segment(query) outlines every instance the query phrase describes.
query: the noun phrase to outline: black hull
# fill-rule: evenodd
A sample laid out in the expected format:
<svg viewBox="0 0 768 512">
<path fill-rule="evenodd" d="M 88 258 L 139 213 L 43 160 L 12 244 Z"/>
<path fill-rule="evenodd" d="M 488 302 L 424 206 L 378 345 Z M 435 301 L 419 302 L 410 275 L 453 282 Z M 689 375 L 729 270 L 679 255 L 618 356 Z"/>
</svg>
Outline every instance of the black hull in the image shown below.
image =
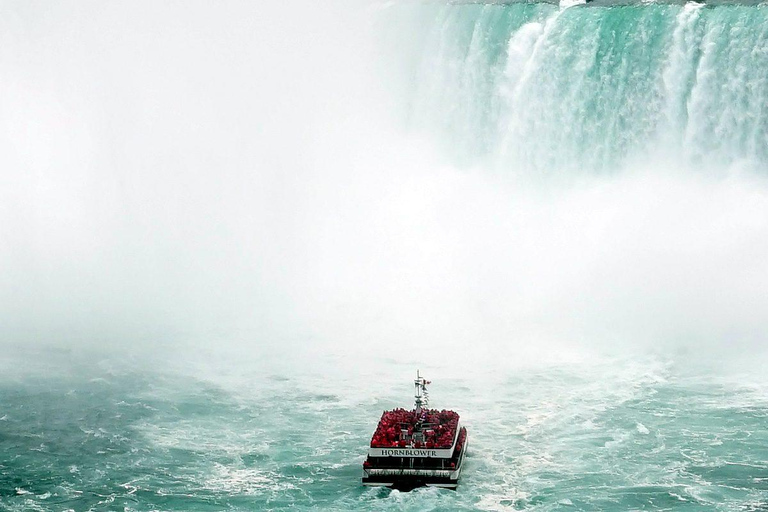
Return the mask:
<svg viewBox="0 0 768 512">
<path fill-rule="evenodd" d="M 458 485 L 458 479 L 454 480 L 450 478 L 422 477 L 371 477 L 369 478 L 363 477 L 362 481 L 363 485 L 370 486 L 379 486 L 394 489 L 405 492 L 411 491 L 417 488 L 428 486 L 432 486 L 455 490 Z"/>
</svg>

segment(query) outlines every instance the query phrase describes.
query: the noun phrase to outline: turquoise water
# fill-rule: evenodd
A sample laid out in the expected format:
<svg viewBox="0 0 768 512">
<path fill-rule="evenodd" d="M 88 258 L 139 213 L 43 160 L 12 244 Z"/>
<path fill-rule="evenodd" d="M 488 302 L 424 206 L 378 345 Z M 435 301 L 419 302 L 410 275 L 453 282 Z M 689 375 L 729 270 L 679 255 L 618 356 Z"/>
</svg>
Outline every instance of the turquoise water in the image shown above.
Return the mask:
<svg viewBox="0 0 768 512">
<path fill-rule="evenodd" d="M 361 487 L 360 470 L 367 444 L 381 410 L 410 402 L 410 364 L 316 355 L 311 365 L 295 355 L 190 356 L 186 356 L 149 363 L 139 357 L 112 357 L 72 352 L 42 361 L 4 358 L 0 423 L 0 509 L 9 510 L 261 510 L 266 509 L 339 510 L 764 510 L 768 504 L 768 387 L 758 379 L 747 385 L 710 368 L 697 369 L 657 357 L 603 358 L 517 365 L 465 366 L 459 376 L 451 375 L 457 367 L 421 369 L 435 377 L 431 397 L 436 407 L 457 406 L 472 436 L 465 474 L 457 492 L 422 489 L 409 493 Z"/>
</svg>

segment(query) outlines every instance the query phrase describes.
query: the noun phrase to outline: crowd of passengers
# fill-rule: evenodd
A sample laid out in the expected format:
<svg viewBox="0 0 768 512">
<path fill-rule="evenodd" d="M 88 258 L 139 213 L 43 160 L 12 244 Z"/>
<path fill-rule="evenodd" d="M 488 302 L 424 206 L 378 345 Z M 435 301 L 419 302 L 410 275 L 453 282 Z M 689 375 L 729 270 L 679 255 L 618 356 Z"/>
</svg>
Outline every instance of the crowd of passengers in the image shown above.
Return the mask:
<svg viewBox="0 0 768 512">
<path fill-rule="evenodd" d="M 452 446 L 459 419 L 459 415 L 455 411 L 445 410 L 422 410 L 420 415 L 414 410 L 399 409 L 384 412 L 371 441 L 371 447 L 383 447 L 448 448 Z M 413 434 L 418 428 L 423 434 L 423 440 L 413 440 Z"/>
</svg>

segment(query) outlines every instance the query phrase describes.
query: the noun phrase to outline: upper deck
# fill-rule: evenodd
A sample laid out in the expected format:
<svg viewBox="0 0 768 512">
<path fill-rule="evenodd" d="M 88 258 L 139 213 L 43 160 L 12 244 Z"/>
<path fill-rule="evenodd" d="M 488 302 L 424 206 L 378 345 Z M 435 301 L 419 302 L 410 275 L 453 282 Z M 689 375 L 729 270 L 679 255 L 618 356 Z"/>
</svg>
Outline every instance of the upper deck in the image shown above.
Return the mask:
<svg viewBox="0 0 768 512">
<path fill-rule="evenodd" d="M 456 412 L 448 410 L 420 409 L 422 411 L 399 409 L 384 411 L 371 440 L 369 454 L 375 456 L 437 457 L 442 458 L 451 456 L 459 430 L 459 416 Z"/>
</svg>

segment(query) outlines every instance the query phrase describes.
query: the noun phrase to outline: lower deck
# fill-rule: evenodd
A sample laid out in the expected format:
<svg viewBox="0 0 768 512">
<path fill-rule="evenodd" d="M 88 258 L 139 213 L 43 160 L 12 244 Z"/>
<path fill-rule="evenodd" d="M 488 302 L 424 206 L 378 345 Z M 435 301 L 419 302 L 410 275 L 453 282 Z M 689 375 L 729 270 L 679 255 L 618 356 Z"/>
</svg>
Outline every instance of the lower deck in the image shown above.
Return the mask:
<svg viewBox="0 0 768 512">
<path fill-rule="evenodd" d="M 429 486 L 456 489 L 461 473 L 462 465 L 468 444 L 466 429 L 462 428 L 460 434 L 462 442 L 453 457 L 449 459 L 427 458 L 381 457 L 369 457 L 364 465 L 362 483 L 367 486 L 383 486 L 407 491 L 418 487 Z"/>
</svg>

